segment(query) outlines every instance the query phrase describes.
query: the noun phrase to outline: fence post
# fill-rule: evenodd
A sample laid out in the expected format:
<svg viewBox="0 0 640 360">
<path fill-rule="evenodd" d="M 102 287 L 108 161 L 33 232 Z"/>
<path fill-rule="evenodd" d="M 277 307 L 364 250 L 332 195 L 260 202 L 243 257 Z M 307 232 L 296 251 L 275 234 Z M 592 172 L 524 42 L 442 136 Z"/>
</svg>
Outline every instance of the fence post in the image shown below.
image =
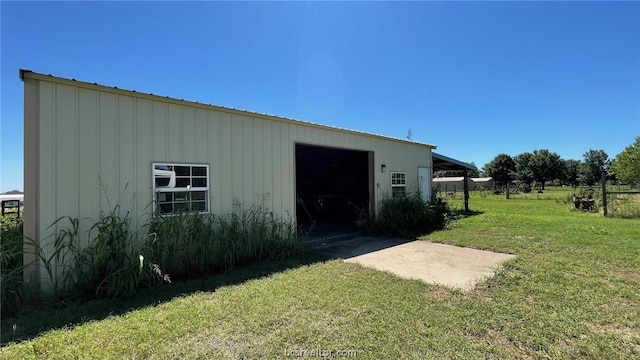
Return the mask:
<svg viewBox="0 0 640 360">
<path fill-rule="evenodd" d="M 606 172 L 603 170 L 601 173 L 601 179 L 602 195 L 603 213 L 606 218 L 608 214 L 607 207 L 607 201 L 606 180 Z"/>
<path fill-rule="evenodd" d="M 463 179 L 464 183 L 463 185 L 464 193 L 464 211 L 467 212 L 469 211 L 469 197 L 468 174 L 468 170 L 465 166 Z"/>
</svg>

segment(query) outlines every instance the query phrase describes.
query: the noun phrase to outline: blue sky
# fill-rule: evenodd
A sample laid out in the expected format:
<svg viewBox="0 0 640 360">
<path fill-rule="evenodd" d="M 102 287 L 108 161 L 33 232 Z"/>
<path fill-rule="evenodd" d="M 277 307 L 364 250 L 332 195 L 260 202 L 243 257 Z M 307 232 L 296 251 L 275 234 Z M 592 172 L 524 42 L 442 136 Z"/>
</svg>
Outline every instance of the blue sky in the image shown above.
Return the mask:
<svg viewBox="0 0 640 360">
<path fill-rule="evenodd" d="M 517 154 L 542 148 L 557 152 L 561 157 L 580 159 L 588 149 L 603 149 L 613 158 L 640 135 L 640 2 L 466 2 L 260 3 L 72 2 L 30 3 L 2 1 L 1 6 L 1 60 L 0 191 L 22 189 L 23 117 L 22 84 L 18 77 L 18 68 L 112 86 L 253 111 L 404 138 L 410 128 L 414 140 L 438 145 L 438 153 L 482 166 L 499 153 Z"/>
</svg>

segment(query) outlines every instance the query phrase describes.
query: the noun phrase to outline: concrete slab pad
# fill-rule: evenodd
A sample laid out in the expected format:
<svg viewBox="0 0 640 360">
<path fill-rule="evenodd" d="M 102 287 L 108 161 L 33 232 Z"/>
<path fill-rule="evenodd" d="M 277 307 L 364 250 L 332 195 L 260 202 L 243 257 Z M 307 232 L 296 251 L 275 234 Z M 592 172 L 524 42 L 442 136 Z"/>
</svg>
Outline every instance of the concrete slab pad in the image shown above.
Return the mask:
<svg viewBox="0 0 640 360">
<path fill-rule="evenodd" d="M 367 237 L 348 240 L 342 243 L 337 242 L 319 251 L 324 254 L 342 258 L 347 262 L 355 263 L 378 270 L 391 272 L 403 278 L 421 280 L 427 283 L 442 285 L 467 291 L 472 290 L 478 282 L 494 275 L 500 264 L 515 257 L 515 255 L 498 253 L 424 241 L 410 241 L 399 239 L 386 239 Z"/>
</svg>

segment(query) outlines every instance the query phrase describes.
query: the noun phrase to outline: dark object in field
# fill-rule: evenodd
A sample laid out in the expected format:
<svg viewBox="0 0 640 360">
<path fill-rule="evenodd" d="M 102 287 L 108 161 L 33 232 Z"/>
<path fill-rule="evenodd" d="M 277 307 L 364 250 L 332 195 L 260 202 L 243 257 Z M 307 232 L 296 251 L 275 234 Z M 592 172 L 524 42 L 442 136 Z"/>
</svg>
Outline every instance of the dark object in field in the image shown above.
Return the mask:
<svg viewBox="0 0 640 360">
<path fill-rule="evenodd" d="M 593 210 L 595 203 L 595 199 L 587 199 L 580 197 L 575 194 L 573 194 L 573 201 L 576 209 L 591 210 Z"/>
</svg>

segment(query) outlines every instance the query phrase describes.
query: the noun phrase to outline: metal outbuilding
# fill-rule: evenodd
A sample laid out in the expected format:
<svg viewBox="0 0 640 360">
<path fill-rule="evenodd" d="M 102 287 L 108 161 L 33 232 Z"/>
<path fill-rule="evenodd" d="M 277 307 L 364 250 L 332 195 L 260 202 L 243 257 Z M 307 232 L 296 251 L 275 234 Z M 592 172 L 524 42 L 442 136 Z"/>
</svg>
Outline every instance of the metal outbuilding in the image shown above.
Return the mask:
<svg viewBox="0 0 640 360">
<path fill-rule="evenodd" d="M 432 154 L 433 145 L 258 113 L 176 99 L 20 70 L 20 77 L 24 83 L 25 161 L 25 236 L 43 243 L 50 241 L 51 225 L 60 217 L 97 218 L 101 212 L 109 212 L 117 203 L 122 213 L 129 212 L 133 231 L 149 221 L 154 212 L 169 214 L 184 210 L 193 212 L 223 214 L 232 212 L 236 205 L 267 207 L 275 214 L 290 217 L 299 222 L 303 220 L 300 204 L 310 207 L 314 204 L 347 201 L 374 212 L 382 198 L 402 196 L 418 190 L 425 199 L 430 199 L 433 173 Z M 44 275 L 42 268 L 26 277 Z"/>
<path fill-rule="evenodd" d="M 452 192 L 454 193 L 459 192 L 463 192 L 465 187 L 465 176 L 458 176 L 456 177 L 437 177 L 433 179 L 433 190 L 437 192 L 443 192 L 447 193 Z M 471 178 L 466 178 L 466 185 L 470 191 L 474 189 L 474 185 Z"/>
<path fill-rule="evenodd" d="M 474 185 L 473 188 L 475 190 L 479 189 L 481 187 L 485 189 L 486 190 L 492 189 L 494 186 L 494 181 L 492 177 L 479 177 L 477 178 L 471 178 L 471 181 L 472 179 Z"/>
</svg>

